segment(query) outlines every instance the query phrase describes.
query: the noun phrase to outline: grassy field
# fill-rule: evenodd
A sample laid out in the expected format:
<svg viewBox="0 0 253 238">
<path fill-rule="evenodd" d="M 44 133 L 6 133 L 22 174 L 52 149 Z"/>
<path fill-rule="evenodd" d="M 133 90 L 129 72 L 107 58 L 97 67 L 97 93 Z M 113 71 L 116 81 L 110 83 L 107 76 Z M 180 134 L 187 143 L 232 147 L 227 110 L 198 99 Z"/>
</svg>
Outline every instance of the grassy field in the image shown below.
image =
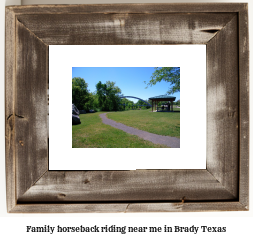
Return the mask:
<svg viewBox="0 0 253 238">
<path fill-rule="evenodd" d="M 98 115 L 105 112 L 98 112 L 94 113 L 82 114 L 80 115 L 81 123 L 82 124 L 78 125 L 72 126 L 72 148 L 163 148 L 167 146 L 154 144 L 148 141 L 146 141 L 134 135 L 131 135 L 123 131 L 102 123 L 102 119 Z M 127 111 L 127 112 L 131 114 L 132 111 Z M 139 110 L 135 112 L 140 112 Z M 117 113 L 120 114 L 121 112 Z"/>
<path fill-rule="evenodd" d="M 155 134 L 175 137 L 180 138 L 180 112 L 151 112 L 151 109 L 144 110 L 133 110 L 117 112 L 112 112 L 107 114 L 107 117 L 111 119 L 129 126 Z M 180 109 L 175 108 L 175 111 Z"/>
</svg>

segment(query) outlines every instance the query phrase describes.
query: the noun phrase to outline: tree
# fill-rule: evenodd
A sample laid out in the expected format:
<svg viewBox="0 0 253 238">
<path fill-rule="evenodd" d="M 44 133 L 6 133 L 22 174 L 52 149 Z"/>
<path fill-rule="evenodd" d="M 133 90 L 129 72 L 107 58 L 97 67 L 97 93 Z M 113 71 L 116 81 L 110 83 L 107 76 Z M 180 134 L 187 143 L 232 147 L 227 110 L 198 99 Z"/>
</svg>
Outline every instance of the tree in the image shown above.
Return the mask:
<svg viewBox="0 0 253 238">
<path fill-rule="evenodd" d="M 97 92 L 93 92 L 92 94 L 93 100 L 93 105 L 94 109 L 98 109 L 99 108 L 98 97 Z"/>
<path fill-rule="evenodd" d="M 85 104 L 90 100 L 90 97 L 88 89 L 88 85 L 83 78 L 78 77 L 74 77 L 73 79 L 72 77 L 72 102 L 79 110 L 83 110 L 83 109 L 87 110 L 89 108 L 85 108 Z"/>
<path fill-rule="evenodd" d="M 119 106 L 120 110 L 124 110 L 133 109 L 134 107 L 135 106 L 133 101 L 129 100 L 126 98 L 121 98 L 119 102 L 120 106 L 120 108 Z"/>
<path fill-rule="evenodd" d="M 85 109 L 83 110 L 89 111 L 91 109 L 95 109 L 94 106 L 94 98 L 93 94 L 89 92 L 87 96 L 87 101 L 85 103 L 83 108 Z"/>
<path fill-rule="evenodd" d="M 96 85 L 97 94 L 98 98 L 98 104 L 101 109 L 107 111 L 118 110 L 119 104 L 120 99 L 119 96 L 121 92 L 121 89 L 115 85 L 117 83 L 109 81 L 108 81 L 104 84 L 100 83 L 102 82 L 100 80 Z"/>
<path fill-rule="evenodd" d="M 146 88 L 149 86 L 155 85 L 157 82 L 161 82 L 163 80 L 170 83 L 172 86 L 168 91 L 167 93 L 169 94 L 173 94 L 176 92 L 180 92 L 180 67 L 156 67 L 154 72 L 151 77 L 151 80 L 147 83 L 147 87 Z M 146 83 L 145 81 L 144 83 Z"/>
<path fill-rule="evenodd" d="M 148 100 L 144 100 L 146 101 L 146 102 L 145 102 L 141 100 L 138 100 L 136 104 L 136 106 L 137 104 L 140 109 L 140 107 L 144 109 L 146 109 L 144 108 L 148 109 L 151 107 L 146 103 L 147 101 L 148 103 Z"/>
<path fill-rule="evenodd" d="M 176 101 L 175 104 L 176 105 L 180 106 L 180 99 Z"/>
<path fill-rule="evenodd" d="M 98 107 L 102 108 L 100 109 L 103 110 L 106 99 L 106 84 L 102 84 L 100 80 L 96 85 L 96 90 L 98 91 L 96 91 L 98 99 Z"/>
</svg>

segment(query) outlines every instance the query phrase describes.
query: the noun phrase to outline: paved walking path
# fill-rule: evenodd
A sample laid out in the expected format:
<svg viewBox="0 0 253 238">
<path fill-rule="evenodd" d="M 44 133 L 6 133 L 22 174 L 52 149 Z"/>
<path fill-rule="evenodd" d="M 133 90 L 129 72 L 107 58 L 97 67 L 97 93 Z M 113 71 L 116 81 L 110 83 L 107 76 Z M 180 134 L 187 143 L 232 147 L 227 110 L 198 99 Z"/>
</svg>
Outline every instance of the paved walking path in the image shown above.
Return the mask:
<svg viewBox="0 0 253 238">
<path fill-rule="evenodd" d="M 106 115 L 108 113 L 104 113 L 99 115 L 102 119 L 102 121 L 103 123 L 119 129 L 124 131 L 130 134 L 136 135 L 146 140 L 150 141 L 155 144 L 163 144 L 169 147 L 174 148 L 180 148 L 180 139 L 179 139 L 175 137 L 166 136 L 158 135 L 130 127 L 123 124 L 107 118 Z"/>
</svg>

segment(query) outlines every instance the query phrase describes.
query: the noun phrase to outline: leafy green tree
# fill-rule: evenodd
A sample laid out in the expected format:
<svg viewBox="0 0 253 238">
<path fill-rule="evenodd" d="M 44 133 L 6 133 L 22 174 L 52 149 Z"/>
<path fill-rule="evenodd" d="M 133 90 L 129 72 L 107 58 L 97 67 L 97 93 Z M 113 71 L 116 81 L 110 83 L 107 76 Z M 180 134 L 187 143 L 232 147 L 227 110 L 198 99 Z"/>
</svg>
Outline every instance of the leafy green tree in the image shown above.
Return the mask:
<svg viewBox="0 0 253 238">
<path fill-rule="evenodd" d="M 104 84 L 100 83 L 102 82 L 100 80 L 96 85 L 97 94 L 98 98 L 98 105 L 101 109 L 107 111 L 118 110 L 119 106 L 119 102 L 120 100 L 119 96 L 121 92 L 121 90 L 117 85 L 116 87 L 115 82 L 108 81 Z"/>
<path fill-rule="evenodd" d="M 173 94 L 176 92 L 180 92 L 180 67 L 156 67 L 154 72 L 151 77 L 151 79 L 147 84 L 147 85 L 146 89 L 148 86 L 152 86 L 156 84 L 157 82 L 161 82 L 163 80 L 170 83 L 172 87 L 169 89 L 167 93 L 169 94 Z M 145 81 L 144 83 L 146 83 Z"/>
<path fill-rule="evenodd" d="M 85 102 L 83 109 L 84 107 L 84 110 L 89 111 L 91 109 L 95 109 L 94 106 L 94 98 L 92 94 L 93 93 L 88 93 L 87 98 L 86 104 Z"/>
<path fill-rule="evenodd" d="M 120 105 L 120 110 L 126 110 L 133 109 L 134 107 L 134 102 L 126 98 L 121 98 L 119 103 Z"/>
<path fill-rule="evenodd" d="M 138 108 L 142 108 L 143 106 L 144 104 L 145 106 L 145 102 L 141 101 L 143 100 L 138 100 L 136 103 L 136 104 Z"/>
<path fill-rule="evenodd" d="M 90 99 L 89 92 L 87 88 L 88 88 L 88 85 L 83 78 L 78 77 L 74 77 L 73 79 L 72 77 L 72 103 L 80 110 L 86 109 L 87 111 L 87 108 L 85 108 L 86 102 L 87 104 Z"/>
<path fill-rule="evenodd" d="M 136 104 L 137 104 L 140 109 L 140 107 L 144 109 L 146 108 L 147 109 L 151 107 L 149 106 L 148 105 L 148 104 L 141 100 L 138 100 Z M 148 103 L 148 100 L 144 100 L 147 101 Z"/>
<path fill-rule="evenodd" d="M 133 101 L 129 101 L 128 105 L 128 109 L 133 109 L 134 102 Z"/>
<path fill-rule="evenodd" d="M 94 109 L 98 109 L 99 108 L 98 97 L 97 92 L 93 92 L 95 93 L 92 93 L 93 101 L 93 105 Z"/>
<path fill-rule="evenodd" d="M 96 85 L 96 90 L 98 101 L 98 107 L 99 107 L 103 110 L 106 99 L 106 84 L 102 84 L 100 80 Z"/>
<path fill-rule="evenodd" d="M 176 105 L 180 106 L 180 99 L 176 101 L 175 104 Z"/>
</svg>

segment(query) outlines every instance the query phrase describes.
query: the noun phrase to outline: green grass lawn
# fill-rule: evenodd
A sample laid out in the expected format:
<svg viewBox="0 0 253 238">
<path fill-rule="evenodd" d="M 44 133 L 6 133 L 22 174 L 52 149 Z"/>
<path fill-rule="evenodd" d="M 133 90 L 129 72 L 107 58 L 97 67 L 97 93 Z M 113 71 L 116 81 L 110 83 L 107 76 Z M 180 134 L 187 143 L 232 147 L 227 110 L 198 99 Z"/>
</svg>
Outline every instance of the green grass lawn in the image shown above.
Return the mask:
<svg viewBox="0 0 253 238">
<path fill-rule="evenodd" d="M 98 115 L 105 112 L 98 112 L 96 113 L 91 113 L 83 114 L 79 115 L 81 120 L 81 124 L 72 126 L 72 148 L 165 148 L 165 145 L 160 145 L 154 144 L 148 141 L 146 141 L 134 135 L 131 135 L 123 131 L 102 123 L 102 119 Z M 132 111 L 126 111 L 126 116 L 128 112 L 131 116 Z M 122 114 L 119 111 L 118 114 Z M 110 115 L 111 113 L 106 114 Z"/>
<path fill-rule="evenodd" d="M 160 135 L 170 136 L 180 138 L 180 112 L 151 112 L 151 109 L 142 110 L 133 110 L 117 112 L 112 112 L 107 114 L 108 118 L 132 127 L 152 133 Z M 175 111 L 179 111 L 181 109 L 175 108 Z"/>
</svg>

